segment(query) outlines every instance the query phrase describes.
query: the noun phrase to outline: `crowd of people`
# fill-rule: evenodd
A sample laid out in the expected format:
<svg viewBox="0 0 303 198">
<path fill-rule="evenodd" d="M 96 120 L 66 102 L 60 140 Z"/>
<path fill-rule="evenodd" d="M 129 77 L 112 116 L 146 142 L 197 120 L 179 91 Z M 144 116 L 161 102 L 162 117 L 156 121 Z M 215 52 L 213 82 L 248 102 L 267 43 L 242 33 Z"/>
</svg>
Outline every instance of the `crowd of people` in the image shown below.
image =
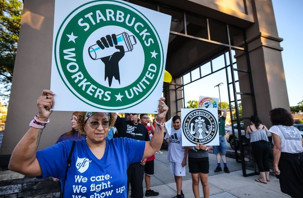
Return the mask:
<svg viewBox="0 0 303 198">
<path fill-rule="evenodd" d="M 10 169 L 30 176 L 59 178 L 63 196 L 68 197 L 80 195 L 96 195 L 112 197 L 126 197 L 139 198 L 153 196 L 162 196 L 151 188 L 151 180 L 154 173 L 155 153 L 160 150 L 163 140 L 168 141 L 168 158 L 170 170 L 175 179 L 177 195 L 173 198 L 184 198 L 185 196 L 182 190 L 182 179 L 186 174 L 186 168 L 187 162 L 192 179 L 192 189 L 195 198 L 199 198 L 199 181 L 202 185 L 203 197 L 208 198 L 210 193 L 208 182 L 209 164 L 209 156 L 208 151 L 212 148 L 217 160 L 217 165 L 214 172 L 222 172 L 221 159 L 223 163 L 223 171 L 229 174 L 226 158 L 225 126 L 226 110 L 218 110 L 219 136 L 219 145 L 214 147 L 201 144 L 190 147 L 182 147 L 182 139 L 181 118 L 177 115 L 171 118 L 171 128 L 165 129 L 164 124 L 168 108 L 163 97 L 159 99 L 158 112 L 153 122 L 147 114 L 128 113 L 121 117 L 115 113 L 91 112 L 73 112 L 71 119 L 71 130 L 61 135 L 56 143 L 52 146 L 36 152 L 36 147 L 40 130 L 44 128 L 48 122 L 54 102 L 54 93 L 49 90 L 43 90 L 42 94 L 37 101 L 38 113 L 30 123 L 30 127 L 13 151 L 9 165 Z M 302 138 L 299 131 L 293 125 L 293 120 L 291 114 L 286 109 L 278 108 L 270 111 L 270 118 L 273 126 L 269 129 L 263 125 L 257 116 L 252 116 L 246 130 L 246 134 L 249 135 L 253 156 L 256 162 L 260 175 L 256 181 L 265 184 L 269 182 L 269 159 L 270 147 L 268 136 L 273 135 L 273 152 L 274 156 L 273 167 L 274 173 L 278 176 L 280 181 L 281 191 L 293 197 L 299 197 L 303 195 L 303 155 Z M 145 181 L 146 190 L 143 192 L 143 181 Z"/>
</svg>

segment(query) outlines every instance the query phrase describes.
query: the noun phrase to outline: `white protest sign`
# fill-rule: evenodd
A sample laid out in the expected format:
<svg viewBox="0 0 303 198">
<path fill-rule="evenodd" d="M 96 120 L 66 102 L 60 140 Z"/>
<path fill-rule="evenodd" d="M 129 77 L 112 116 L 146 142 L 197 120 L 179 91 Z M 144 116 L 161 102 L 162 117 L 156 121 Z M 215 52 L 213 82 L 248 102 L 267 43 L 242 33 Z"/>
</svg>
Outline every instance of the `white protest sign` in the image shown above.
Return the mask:
<svg viewBox="0 0 303 198">
<path fill-rule="evenodd" d="M 162 93 L 163 80 L 171 18 L 170 16 L 123 1 L 113 0 L 109 1 L 65 0 L 55 0 L 55 7 L 51 85 L 51 90 L 55 92 L 55 105 L 53 110 L 66 111 L 108 111 L 141 113 L 156 113 L 158 101 Z"/>
<path fill-rule="evenodd" d="M 205 109 L 191 109 L 181 109 L 182 137 L 182 146 L 193 146 L 197 144 L 212 145 L 219 145 L 219 131 L 218 116 L 217 109 L 213 108 Z"/>
<path fill-rule="evenodd" d="M 198 108 L 202 108 L 206 109 L 211 108 L 218 108 L 219 100 L 218 98 L 209 97 L 201 96 L 199 98 Z"/>
<path fill-rule="evenodd" d="M 169 120 L 164 123 L 164 124 L 166 131 L 168 134 L 169 136 L 171 134 L 172 124 L 172 118 L 169 119 Z"/>
</svg>

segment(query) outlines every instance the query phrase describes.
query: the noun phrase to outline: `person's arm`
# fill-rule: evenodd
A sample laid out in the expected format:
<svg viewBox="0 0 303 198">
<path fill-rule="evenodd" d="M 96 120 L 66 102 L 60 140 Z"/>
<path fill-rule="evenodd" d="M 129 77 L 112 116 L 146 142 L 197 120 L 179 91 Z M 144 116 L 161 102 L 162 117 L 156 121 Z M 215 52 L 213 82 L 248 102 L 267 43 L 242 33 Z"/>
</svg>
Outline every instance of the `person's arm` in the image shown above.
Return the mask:
<svg viewBox="0 0 303 198">
<path fill-rule="evenodd" d="M 165 98 L 161 97 L 163 98 L 160 98 L 158 106 L 158 114 L 156 120 L 156 126 L 154 130 L 154 134 L 152 139 L 150 140 L 152 141 L 145 142 L 145 147 L 144 154 L 142 159 L 147 158 L 151 156 L 156 152 L 160 150 L 163 140 L 164 131 L 164 127 L 163 124 L 160 124 L 164 119 L 168 110 L 168 106 L 165 103 Z"/>
<path fill-rule="evenodd" d="M 169 142 L 169 135 L 167 131 L 166 134 L 164 138 L 164 139 L 168 144 Z M 165 128 L 165 127 L 164 126 L 164 128 Z"/>
<path fill-rule="evenodd" d="M 268 128 L 264 125 L 262 126 L 264 126 L 264 130 L 267 132 L 269 132 Z"/>
<path fill-rule="evenodd" d="M 264 125 L 264 129 L 266 133 L 267 137 L 271 137 L 272 135 L 268 129 L 264 124 L 263 127 Z"/>
<path fill-rule="evenodd" d="M 280 175 L 280 171 L 278 166 L 281 154 L 281 144 L 280 137 L 276 134 L 272 133 L 273 141 L 274 142 L 273 149 L 274 160 L 273 161 L 273 168 L 276 175 Z"/>
<path fill-rule="evenodd" d="M 33 176 L 41 176 L 42 173 L 40 165 L 36 157 L 36 152 L 38 141 L 37 143 L 40 130 L 39 128 L 30 127 L 29 129 L 23 137 L 19 142 L 14 149 L 8 166 L 10 170 L 12 170 L 26 175 Z M 38 112 L 37 116 L 37 120 L 43 122 L 47 121 L 51 113 L 51 109 L 55 103 L 53 98 L 54 94 L 51 90 L 43 90 L 42 95 L 38 98 L 37 102 Z"/>
<path fill-rule="evenodd" d="M 186 166 L 186 161 L 188 154 L 188 152 L 189 148 L 187 147 L 185 147 L 184 152 L 184 157 L 182 163 L 182 167 Z"/>
<path fill-rule="evenodd" d="M 246 134 L 250 134 L 251 132 L 250 127 L 248 125 L 246 129 Z"/>
<path fill-rule="evenodd" d="M 227 110 L 225 109 L 220 109 L 223 113 L 223 115 L 222 116 L 226 118 L 227 114 Z"/>
</svg>

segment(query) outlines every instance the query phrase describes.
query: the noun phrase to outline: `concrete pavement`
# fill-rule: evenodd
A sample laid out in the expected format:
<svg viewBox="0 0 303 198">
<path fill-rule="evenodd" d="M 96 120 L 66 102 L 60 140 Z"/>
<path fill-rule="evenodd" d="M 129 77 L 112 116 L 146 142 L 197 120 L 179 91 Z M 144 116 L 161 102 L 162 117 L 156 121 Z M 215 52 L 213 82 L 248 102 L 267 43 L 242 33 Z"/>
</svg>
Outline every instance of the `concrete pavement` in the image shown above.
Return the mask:
<svg viewBox="0 0 303 198">
<path fill-rule="evenodd" d="M 227 158 L 227 163 L 231 173 L 226 173 L 222 172 L 218 173 L 213 173 L 216 166 L 216 158 L 214 154 L 210 154 L 209 157 L 210 166 L 209 179 L 210 192 L 211 198 L 286 198 L 290 198 L 280 191 L 279 180 L 275 178 L 275 176 L 270 175 L 270 181 L 266 184 L 255 182 L 255 179 L 258 178 L 258 175 L 247 177 L 243 177 L 242 174 L 241 164 L 236 162 L 236 160 L 232 158 Z M 176 195 L 176 187 L 173 175 L 171 174 L 167 158 L 167 151 L 164 150 L 156 154 L 155 167 L 155 175 L 151 179 L 151 188 L 161 194 L 157 197 L 164 198 L 170 198 Z M 187 171 L 186 175 L 183 179 L 183 187 L 182 189 L 186 198 L 194 198 L 192 190 L 192 183 L 190 174 L 187 166 Z M 20 179 L 24 177 L 23 175 L 9 171 L 0 171 L 0 181 L 5 180 Z M 202 188 L 200 183 L 200 197 L 203 197 Z M 36 197 L 46 197 L 37 195 Z M 7 195 L 10 197 L 15 197 L 13 196 Z M 53 195 L 48 197 L 55 197 Z"/>
<path fill-rule="evenodd" d="M 270 181 L 266 184 L 259 183 L 254 180 L 259 177 L 256 175 L 248 177 L 243 177 L 242 174 L 241 164 L 236 162 L 235 159 L 227 158 L 227 163 L 231 173 L 228 174 L 223 172 L 217 173 L 213 173 L 216 166 L 216 159 L 214 154 L 210 154 L 209 157 L 210 165 L 209 180 L 210 192 L 211 198 L 264 198 L 262 197 L 271 198 L 288 198 L 289 196 L 285 194 L 280 191 L 279 180 L 275 178 L 275 176 L 270 175 Z M 173 175 L 171 175 L 169 165 L 167 159 L 167 151 L 163 151 L 156 154 L 155 167 L 155 175 L 151 179 L 151 188 L 161 194 L 157 197 L 166 198 L 170 198 L 176 195 L 176 187 Z M 191 176 L 189 172 L 187 166 L 187 175 L 183 179 L 183 188 L 182 188 L 186 198 L 194 198 L 192 187 Z M 202 188 L 200 183 L 200 197 L 203 197 Z"/>
</svg>

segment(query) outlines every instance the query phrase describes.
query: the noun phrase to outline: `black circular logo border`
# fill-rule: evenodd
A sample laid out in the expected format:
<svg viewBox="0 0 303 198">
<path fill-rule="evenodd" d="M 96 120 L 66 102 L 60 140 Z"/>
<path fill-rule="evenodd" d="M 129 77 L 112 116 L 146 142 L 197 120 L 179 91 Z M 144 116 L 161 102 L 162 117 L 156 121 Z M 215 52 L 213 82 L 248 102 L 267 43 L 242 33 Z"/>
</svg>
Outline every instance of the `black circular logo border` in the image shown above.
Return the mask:
<svg viewBox="0 0 303 198">
<path fill-rule="evenodd" d="M 210 114 L 211 116 L 214 120 L 216 127 L 215 133 L 212 137 L 212 138 L 205 142 L 201 142 L 201 144 L 206 144 L 212 141 L 216 136 L 218 132 L 218 127 L 219 129 L 218 123 L 214 115 L 210 112 L 206 110 L 202 109 L 198 109 L 191 111 L 185 116 L 183 121 L 182 126 L 183 133 L 187 140 L 191 142 L 192 143 L 196 144 L 200 142 L 196 142 L 192 140 L 194 139 L 192 139 L 186 135 L 185 130 L 185 126 L 187 122 L 185 121 L 188 119 L 189 115 L 193 113 L 198 111 L 202 111 L 202 112 Z M 198 116 L 194 116 L 197 117 L 202 116 L 200 115 L 196 115 Z"/>
</svg>

